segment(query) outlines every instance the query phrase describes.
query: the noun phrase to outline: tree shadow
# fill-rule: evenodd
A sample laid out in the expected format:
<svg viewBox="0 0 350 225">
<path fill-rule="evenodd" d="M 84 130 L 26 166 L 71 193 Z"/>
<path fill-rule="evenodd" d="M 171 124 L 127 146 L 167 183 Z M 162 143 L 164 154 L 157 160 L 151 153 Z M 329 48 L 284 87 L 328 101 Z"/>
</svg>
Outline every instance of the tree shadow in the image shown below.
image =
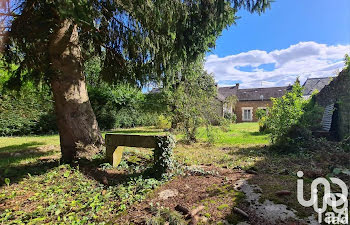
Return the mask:
<svg viewBox="0 0 350 225">
<path fill-rule="evenodd" d="M 82 159 L 76 162 L 79 166 L 79 170 L 86 176 L 106 186 L 116 186 L 120 184 L 126 183 L 134 178 L 138 177 L 142 177 L 143 179 L 152 178 L 159 178 L 158 174 L 153 170 L 153 160 L 148 159 L 141 155 L 136 155 L 141 159 L 138 163 L 133 161 L 134 157 L 130 157 L 126 152 L 124 152 L 122 160 L 124 160 L 128 167 L 139 167 L 142 169 L 133 170 L 127 169 L 121 168 L 123 167 L 111 168 L 109 167 L 104 169 L 100 166 L 106 164 L 110 166 L 108 160 L 104 156 L 91 160 Z M 135 157 L 135 153 L 130 155 L 134 155 Z"/>
<path fill-rule="evenodd" d="M 0 148 L 0 153 L 5 152 L 9 152 L 15 150 L 17 150 L 17 152 L 25 150 L 31 148 L 31 147 L 45 144 L 46 143 L 40 142 L 32 141 L 34 142 L 30 142 L 18 145 L 11 145 L 3 147 Z"/>
<path fill-rule="evenodd" d="M 43 147 L 36 147 L 45 143 L 40 142 L 29 142 L 24 144 L 7 146 L 0 148 L 0 188 L 4 183 L 5 178 L 9 178 L 11 183 L 15 183 L 21 180 L 29 174 L 32 175 L 39 175 L 45 173 L 49 169 L 54 167 L 58 165 L 59 161 L 57 157 L 56 158 L 50 157 L 55 154 L 55 149 L 50 149 Z M 28 161 L 28 163 L 21 163 L 21 161 Z"/>
<path fill-rule="evenodd" d="M 5 178 L 9 178 L 11 183 L 16 183 L 22 180 L 29 175 L 40 175 L 45 173 L 49 170 L 55 167 L 59 166 L 59 160 L 41 160 L 41 161 L 34 163 L 19 165 L 9 166 L 5 168 L 0 168 L 0 187 L 4 185 L 5 185 L 4 180 Z"/>
</svg>

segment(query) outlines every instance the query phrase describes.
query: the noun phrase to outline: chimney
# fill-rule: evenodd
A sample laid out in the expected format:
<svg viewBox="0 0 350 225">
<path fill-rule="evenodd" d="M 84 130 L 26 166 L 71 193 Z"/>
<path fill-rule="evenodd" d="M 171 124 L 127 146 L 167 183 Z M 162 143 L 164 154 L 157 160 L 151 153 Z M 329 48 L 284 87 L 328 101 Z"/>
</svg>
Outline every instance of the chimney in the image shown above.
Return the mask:
<svg viewBox="0 0 350 225">
<path fill-rule="evenodd" d="M 236 83 L 236 88 L 239 89 L 239 83 Z"/>
</svg>

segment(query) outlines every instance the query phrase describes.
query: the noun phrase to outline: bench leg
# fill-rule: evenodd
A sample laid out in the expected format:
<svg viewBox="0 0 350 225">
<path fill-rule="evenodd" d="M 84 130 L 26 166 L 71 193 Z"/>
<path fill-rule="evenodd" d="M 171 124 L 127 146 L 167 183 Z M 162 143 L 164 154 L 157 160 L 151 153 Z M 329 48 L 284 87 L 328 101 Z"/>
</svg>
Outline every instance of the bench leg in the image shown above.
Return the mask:
<svg viewBox="0 0 350 225">
<path fill-rule="evenodd" d="M 117 167 L 120 164 L 123 152 L 125 147 L 123 146 L 119 146 L 116 148 L 112 146 L 107 146 L 106 149 L 106 156 L 108 160 L 113 166 L 113 167 Z"/>
</svg>

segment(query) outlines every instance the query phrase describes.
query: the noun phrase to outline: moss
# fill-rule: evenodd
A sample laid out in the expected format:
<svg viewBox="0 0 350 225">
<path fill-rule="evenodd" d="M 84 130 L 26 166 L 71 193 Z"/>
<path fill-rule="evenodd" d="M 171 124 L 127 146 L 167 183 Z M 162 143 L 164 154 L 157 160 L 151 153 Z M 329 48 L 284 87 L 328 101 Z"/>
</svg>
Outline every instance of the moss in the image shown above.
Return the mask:
<svg viewBox="0 0 350 225">
<path fill-rule="evenodd" d="M 211 214 L 209 213 L 205 213 L 204 216 L 208 218 L 212 217 L 211 216 Z"/>
<path fill-rule="evenodd" d="M 233 205 L 236 206 L 240 203 L 244 201 L 246 197 L 244 193 L 242 192 L 235 192 L 232 199 Z"/>
<path fill-rule="evenodd" d="M 219 206 L 218 205 L 217 209 L 220 210 L 220 211 L 225 209 L 229 207 L 229 205 L 227 204 L 223 204 Z"/>
</svg>

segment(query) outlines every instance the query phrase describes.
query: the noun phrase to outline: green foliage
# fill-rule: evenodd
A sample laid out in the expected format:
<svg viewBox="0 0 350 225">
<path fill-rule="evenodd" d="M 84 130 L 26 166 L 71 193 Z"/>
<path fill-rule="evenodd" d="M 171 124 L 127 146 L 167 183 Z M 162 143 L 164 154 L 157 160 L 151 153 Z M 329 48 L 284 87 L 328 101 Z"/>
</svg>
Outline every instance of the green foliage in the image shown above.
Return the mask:
<svg viewBox="0 0 350 225">
<path fill-rule="evenodd" d="M 303 114 L 303 109 L 304 101 L 302 95 L 302 88 L 297 81 L 293 86 L 292 91 L 288 92 L 280 98 L 272 98 L 273 106 L 269 109 L 269 113 L 266 122 L 271 133 L 272 142 L 274 143 L 278 141 L 278 139 L 286 135 L 290 128 L 294 125 L 296 125 Z"/>
<path fill-rule="evenodd" d="M 234 23 L 238 9 L 245 8 L 251 13 L 255 12 L 260 13 L 270 6 L 270 0 L 262 0 L 208 1 L 204 2 L 190 1 L 138 1 L 137 5 L 133 0 L 121 1 L 106 1 L 88 0 L 66 1 L 38 0 L 32 1 L 23 0 L 14 2 L 17 14 L 11 21 L 7 21 L 11 27 L 11 31 L 5 42 L 5 57 L 7 62 L 19 65 L 15 73 L 11 77 L 10 84 L 20 86 L 24 80 L 32 79 L 49 81 L 52 74 L 49 51 L 51 42 L 52 33 L 63 20 L 68 19 L 79 27 L 79 44 L 86 59 L 96 56 L 101 58 L 101 76 L 107 81 L 124 81 L 136 84 L 144 83 L 150 80 L 162 79 L 165 73 L 169 79 L 180 63 L 192 61 L 215 45 L 216 39 L 226 27 Z M 24 70 L 29 73 L 23 74 Z"/>
<path fill-rule="evenodd" d="M 151 206 L 151 211 L 154 216 L 150 218 L 146 221 L 146 225 L 167 225 L 165 224 L 174 225 L 183 225 L 187 224 L 182 215 L 175 211 L 173 211 L 167 208 L 162 208 L 164 207 L 157 208 L 153 206 Z"/>
<path fill-rule="evenodd" d="M 215 98 L 217 89 L 216 88 L 214 79 L 212 75 L 203 70 L 203 66 L 201 61 L 197 62 L 186 66 L 183 72 L 181 80 L 170 91 L 168 104 L 170 109 L 170 114 L 172 118 L 172 124 L 176 124 L 178 128 L 182 129 L 188 142 L 196 142 L 197 129 L 201 126 L 210 124 L 217 119 Z"/>
<path fill-rule="evenodd" d="M 266 122 L 268 114 L 268 110 L 266 109 L 257 109 L 256 111 L 256 115 L 259 121 L 259 131 L 262 132 L 269 132 L 267 126 Z"/>
<path fill-rule="evenodd" d="M 311 139 L 312 135 L 312 130 L 316 129 L 320 126 L 320 122 L 322 117 L 323 109 L 316 104 L 313 97 L 307 100 L 303 99 L 303 90 L 298 81 L 293 86 L 292 91 L 286 93 L 282 98 L 272 99 L 273 105 L 268 111 L 267 117 L 262 117 L 260 122 L 270 133 L 272 142 L 284 150 L 293 150 L 300 149 L 302 145 Z"/>
<path fill-rule="evenodd" d="M 118 128 L 126 128 L 142 126 L 153 126 L 157 124 L 158 120 L 157 121 L 158 115 L 159 114 L 152 112 L 143 112 L 142 109 L 126 108 L 122 108 L 117 112 L 116 117 L 116 122 L 115 127 Z"/>
<path fill-rule="evenodd" d="M 157 141 L 158 145 L 154 150 L 154 166 L 152 171 L 153 171 L 158 175 L 162 175 L 172 170 L 174 166 L 173 155 L 173 149 L 175 146 L 176 141 L 174 137 L 170 135 L 165 135 L 167 136 L 159 136 Z"/>
<path fill-rule="evenodd" d="M 346 53 L 344 58 L 345 64 L 345 69 L 348 69 L 349 71 L 350 67 L 350 56 L 347 54 Z"/>
<path fill-rule="evenodd" d="M 10 179 L 9 178 L 5 178 L 4 181 L 7 186 L 11 185 L 10 184 Z"/>
<path fill-rule="evenodd" d="M 104 87 L 92 87 L 92 86 L 88 88 L 88 90 L 91 104 L 93 109 L 100 128 L 103 130 L 109 130 L 115 127 L 116 120 L 117 120 L 116 116 L 117 106 L 118 106 L 114 99 L 114 96 L 112 90 L 106 86 Z"/>
<path fill-rule="evenodd" d="M 25 197 L 29 203 L 35 201 L 35 206 L 31 210 L 27 210 L 22 207 L 16 210 L 11 208 L 7 208 L 0 212 L 0 223 L 5 224 L 21 224 L 25 223 L 36 224 L 48 223 L 53 224 L 106 224 L 113 223 L 117 216 L 127 209 L 131 205 L 136 202 L 143 200 L 150 191 L 162 184 L 166 180 L 157 180 L 153 178 L 145 178 L 141 176 L 131 177 L 125 181 L 116 186 L 105 187 L 95 180 L 90 179 L 81 172 L 78 168 L 74 168 L 68 165 L 61 165 L 39 176 L 29 176 L 17 185 L 11 185 L 5 189 L 0 193 L 0 203 L 15 201 L 16 199 Z"/>
<path fill-rule="evenodd" d="M 224 114 L 224 118 L 233 123 L 235 123 L 237 119 L 237 117 L 235 113 L 233 113 L 225 112 Z"/>
<path fill-rule="evenodd" d="M 164 115 L 162 114 L 158 116 L 158 121 L 157 119 L 156 127 L 160 129 L 169 129 L 171 125 L 171 123 L 167 117 Z"/>
<path fill-rule="evenodd" d="M 57 132 L 56 121 L 52 106 L 52 97 L 49 91 L 44 88 L 41 90 L 35 88 L 30 82 L 21 88 L 19 92 L 11 91 L 5 92 L 2 90 L 4 94 L 0 94 L 0 136 L 15 135 L 42 134 L 52 133 Z"/>
<path fill-rule="evenodd" d="M 148 126 L 155 125 L 158 117 L 157 113 L 149 110 L 149 111 L 144 112 L 144 104 L 147 104 L 145 100 L 145 94 L 142 93 L 139 88 L 136 88 L 130 85 L 122 84 L 110 87 L 105 84 L 101 84 L 95 87 L 90 85 L 89 90 L 90 100 L 100 127 L 103 130 L 109 130 L 115 128 L 125 128 L 139 126 Z"/>
</svg>

